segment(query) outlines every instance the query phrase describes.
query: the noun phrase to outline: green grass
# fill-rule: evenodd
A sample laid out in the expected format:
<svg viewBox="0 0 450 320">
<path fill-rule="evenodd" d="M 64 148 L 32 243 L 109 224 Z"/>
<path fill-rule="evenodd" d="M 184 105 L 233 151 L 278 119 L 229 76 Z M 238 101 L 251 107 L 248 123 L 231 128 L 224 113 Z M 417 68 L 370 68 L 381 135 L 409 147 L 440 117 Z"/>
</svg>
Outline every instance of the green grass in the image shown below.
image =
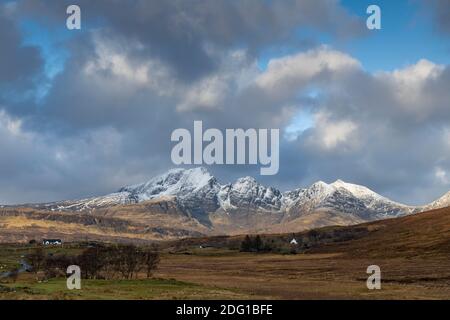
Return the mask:
<svg viewBox="0 0 450 320">
<path fill-rule="evenodd" d="M 0 249 L 0 273 L 8 271 L 15 268 L 19 266 L 19 262 L 21 258 L 21 256 L 27 254 L 29 249 L 25 246 L 9 245 L 2 245 Z"/>
<path fill-rule="evenodd" d="M 3 287 L 13 291 L 0 290 L 0 299 L 66 299 L 73 300 L 77 299 L 90 300 L 103 300 L 162 299 L 203 299 L 226 298 L 233 299 L 240 298 L 244 299 L 249 297 L 233 291 L 210 287 L 168 279 L 123 280 L 82 280 L 82 288 L 79 290 L 67 290 L 65 279 L 52 279 L 47 282 L 25 281 L 19 281 L 14 284 L 3 284 Z"/>
<path fill-rule="evenodd" d="M 18 244 L 0 244 L 0 273 L 4 272 L 9 271 L 17 267 L 19 267 L 19 263 L 22 257 L 32 252 L 37 246 L 32 245 Z M 52 253 L 56 255 L 61 254 L 76 255 L 82 252 L 82 249 L 77 246 L 64 245 L 60 247 L 45 247 L 45 253 Z"/>
<path fill-rule="evenodd" d="M 66 286 L 66 279 L 60 278 L 38 283 L 33 274 L 29 273 L 22 273 L 16 282 L 12 283 L 9 279 L 3 279 L 0 284 L 0 299 L 92 299 L 96 300 L 107 299 L 201 299 L 228 298 L 232 299 L 241 298 L 246 299 L 248 296 L 229 290 L 217 288 L 213 286 L 205 286 L 168 279 L 117 280 L 82 280 L 82 290 L 68 290 Z M 32 245 L 2 244 L 0 248 L 0 273 L 9 271 L 19 266 L 19 261 L 37 247 Z M 45 247 L 46 253 L 74 255 L 80 254 L 82 250 L 78 245 L 68 245 L 60 247 Z"/>
</svg>

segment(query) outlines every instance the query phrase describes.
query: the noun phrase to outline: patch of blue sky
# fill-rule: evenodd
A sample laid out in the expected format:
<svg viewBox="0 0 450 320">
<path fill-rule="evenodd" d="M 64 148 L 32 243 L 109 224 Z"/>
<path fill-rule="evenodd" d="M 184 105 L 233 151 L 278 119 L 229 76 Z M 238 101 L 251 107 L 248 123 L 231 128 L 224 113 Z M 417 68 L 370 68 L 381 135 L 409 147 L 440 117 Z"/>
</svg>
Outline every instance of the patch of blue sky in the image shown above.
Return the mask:
<svg viewBox="0 0 450 320">
<path fill-rule="evenodd" d="M 363 30 L 363 35 L 346 39 L 333 37 L 332 34 L 309 28 L 300 28 L 296 31 L 294 39 L 288 44 L 277 45 L 263 50 L 258 59 L 258 66 L 262 71 L 266 70 L 270 60 L 297 53 L 312 47 L 326 45 L 346 53 L 359 60 L 367 72 L 390 71 L 414 64 L 423 58 L 438 64 L 450 65 L 450 38 L 436 31 L 431 15 L 424 8 L 425 4 L 418 1 L 404 0 L 341 0 L 342 5 L 347 9 L 349 13 L 358 16 L 365 22 L 369 15 L 365 12 L 370 4 L 377 4 L 381 10 L 382 30 Z M 365 28 L 365 23 L 361 26 Z"/>
<path fill-rule="evenodd" d="M 64 70 L 64 66 L 70 55 L 64 44 L 72 35 L 70 33 L 65 27 L 57 28 L 51 30 L 47 27 L 35 21 L 29 19 L 25 19 L 20 22 L 20 27 L 22 34 L 22 46 L 33 46 L 39 48 L 41 56 L 44 60 L 44 78 L 40 78 L 35 91 L 35 97 L 37 102 L 40 102 L 47 94 L 51 87 L 53 78 Z"/>
<path fill-rule="evenodd" d="M 377 4 L 381 10 L 381 30 L 374 30 L 368 31 L 368 35 L 351 41 L 333 43 L 336 48 L 348 53 L 360 61 L 365 69 L 370 72 L 383 71 L 390 71 L 416 63 L 423 58 L 439 64 L 450 64 L 450 39 L 440 34 L 435 30 L 431 16 L 424 8 L 424 4 L 418 1 L 404 0 L 341 0 L 342 4 L 352 13 L 366 20 L 369 15 L 365 12 L 370 4 Z"/>
<path fill-rule="evenodd" d="M 40 79 L 35 91 L 35 96 L 38 103 L 43 100 L 51 88 L 53 79 L 64 70 L 66 64 L 70 57 L 70 52 L 67 48 L 68 41 L 74 41 L 76 37 L 83 33 L 90 32 L 105 25 L 105 19 L 100 16 L 88 20 L 86 19 L 82 20 L 81 30 L 68 30 L 65 23 L 58 28 L 49 26 L 38 22 L 38 20 L 29 18 L 23 18 L 19 23 L 22 34 L 22 45 L 34 46 L 40 49 L 41 55 L 45 62 L 44 71 L 45 79 Z"/>
<path fill-rule="evenodd" d="M 303 132 L 309 129 L 314 127 L 314 118 L 313 114 L 309 108 L 303 108 L 297 112 L 297 113 L 292 119 L 289 125 L 285 128 L 283 138 L 289 141 L 296 140 Z"/>
<path fill-rule="evenodd" d="M 324 94 L 324 93 L 320 88 L 316 87 L 310 87 L 298 94 L 299 109 L 296 113 L 292 118 L 289 124 L 285 127 L 283 138 L 289 141 L 296 140 L 302 133 L 311 128 L 315 126 L 314 112 L 314 108 L 316 104 L 320 101 Z"/>
<path fill-rule="evenodd" d="M 380 71 L 390 71 L 408 66 L 417 62 L 423 58 L 439 64 L 450 64 L 450 39 L 444 35 L 438 33 L 434 28 L 432 17 L 424 9 L 424 4 L 417 1 L 403 0 L 340 0 L 350 14 L 358 16 L 365 22 L 368 16 L 366 11 L 369 5 L 375 4 L 381 7 L 382 30 L 363 30 L 364 34 L 356 38 L 342 39 L 335 38 L 331 34 L 307 28 L 300 28 L 296 31 L 294 41 L 284 44 L 269 47 L 262 51 L 258 58 L 258 65 L 262 72 L 266 70 L 270 61 L 284 56 L 297 54 L 310 48 L 325 45 L 348 54 L 360 61 L 365 70 L 372 73 Z M 295 115 L 285 131 L 285 139 L 295 139 L 306 130 L 314 126 L 312 108 L 307 106 Z M 320 94 L 312 89 L 308 95 L 313 101 Z M 305 93 L 299 93 L 300 97 Z"/>
<path fill-rule="evenodd" d="M 51 30 L 35 21 L 31 20 L 23 20 L 20 24 L 21 30 L 23 34 L 23 45 L 35 46 L 39 48 L 41 52 L 41 54 L 45 61 L 45 73 L 47 77 L 52 78 L 62 71 L 63 71 L 65 63 L 69 56 L 69 52 L 65 49 L 64 44 L 71 36 L 70 32 L 64 27 Z"/>
</svg>

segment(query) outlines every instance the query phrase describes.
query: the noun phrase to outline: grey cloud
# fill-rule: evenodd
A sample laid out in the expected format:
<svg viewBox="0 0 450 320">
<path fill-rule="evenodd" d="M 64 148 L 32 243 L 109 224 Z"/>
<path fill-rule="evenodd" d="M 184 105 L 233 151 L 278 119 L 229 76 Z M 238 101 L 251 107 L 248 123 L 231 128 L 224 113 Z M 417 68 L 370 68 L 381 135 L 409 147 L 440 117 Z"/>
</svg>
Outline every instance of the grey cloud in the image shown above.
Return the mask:
<svg viewBox="0 0 450 320">
<path fill-rule="evenodd" d="M 435 23 L 438 30 L 448 35 L 450 34 L 450 2 L 446 0 L 430 0 L 424 1 L 422 0 L 422 5 L 432 13 L 434 18 Z"/>
<path fill-rule="evenodd" d="M 4 93 L 8 90 L 10 94 L 16 94 L 23 95 L 23 91 L 32 88 L 32 82 L 38 73 L 42 71 L 43 61 L 37 48 L 32 46 L 24 46 L 22 42 L 21 36 L 16 24 L 8 11 L 5 5 L 0 6 L 0 41 L 1 45 L 0 56 L 0 90 Z"/>
<path fill-rule="evenodd" d="M 231 48 L 245 46 L 249 51 L 255 53 L 269 46 L 276 46 L 288 40 L 292 46 L 303 46 L 309 39 L 297 40 L 296 30 L 301 27 L 315 28 L 327 33 L 341 37 L 349 37 L 360 36 L 366 32 L 363 21 L 344 10 L 336 0 L 304 0 L 264 1 L 254 0 L 232 1 L 225 0 L 209 1 L 193 0 L 189 1 L 179 0 L 166 1 L 152 0 L 138 0 L 126 5 L 121 1 L 82 1 L 77 2 L 82 9 L 83 20 L 87 29 L 94 25 L 99 25 L 107 31 L 109 37 L 129 41 L 134 40 L 140 42 L 141 48 L 132 51 L 136 58 L 145 59 L 148 55 L 157 56 L 171 66 L 179 78 L 187 80 L 196 79 L 209 73 L 217 68 L 216 57 L 208 50 L 211 46 L 220 50 L 227 50 Z M 34 1 L 24 1 L 20 3 L 23 11 L 48 23 L 43 17 L 62 25 L 66 7 L 71 1 L 60 1 L 51 4 Z"/>
<path fill-rule="evenodd" d="M 309 181 L 319 178 L 315 173 L 320 173 L 323 179 L 333 180 L 340 178 L 366 185 L 396 200 L 414 204 L 423 204 L 447 192 L 450 187 L 450 183 L 439 183 L 435 174 L 436 166 L 449 172 L 448 123 L 450 112 L 445 103 L 450 97 L 443 88 L 450 86 L 447 67 L 437 76 L 424 80 L 421 86 L 411 87 L 405 92 L 406 100 L 399 99 L 398 93 L 402 91 L 401 83 L 390 82 L 386 77 L 395 77 L 391 74 L 385 77 L 374 76 L 361 71 L 331 83 L 332 89 L 328 89 L 318 100 L 316 112 L 325 112 L 331 115 L 334 123 L 341 121 L 350 121 L 358 127 L 351 137 L 357 141 L 357 145 L 351 145 L 348 149 L 343 143 L 327 151 L 320 147 L 320 142 L 316 139 L 314 144 L 308 144 L 309 139 L 318 133 L 319 128 L 313 128 L 306 131 L 294 142 L 293 147 L 302 156 L 303 162 L 296 167 L 305 166 L 302 170 Z M 406 74 L 409 79 L 414 79 L 414 75 Z M 287 168 L 288 163 L 281 167 Z"/>
<path fill-rule="evenodd" d="M 86 75 L 81 68 L 68 68 L 58 79 L 41 111 L 41 117 L 52 124 L 50 128 L 40 129 L 51 135 L 57 126 L 66 126 L 58 140 L 64 150 L 73 145 L 74 152 L 70 152 L 71 163 L 59 177 L 62 184 L 66 175 L 76 175 L 87 172 L 88 176 L 74 179 L 69 195 L 87 195 L 89 190 L 99 190 L 95 194 L 111 191 L 114 181 L 119 186 L 126 183 L 137 182 L 170 167 L 170 132 L 176 128 L 192 128 L 193 120 L 203 120 L 205 126 L 223 129 L 232 127 L 257 128 L 286 127 L 295 112 L 304 107 L 304 103 L 310 104 L 314 113 L 327 113 L 332 125 L 346 120 L 354 123 L 357 129 L 349 136 L 357 142 L 348 146 L 338 143 L 327 149 L 320 146 L 322 133 L 319 127 L 308 129 L 294 141 L 282 141 L 280 173 L 274 177 L 260 177 L 261 182 L 278 185 L 283 189 L 308 185 L 317 180 L 333 181 L 340 178 L 352 182 L 364 184 L 396 200 L 417 204 L 431 200 L 447 190 L 448 184 L 437 185 L 434 173 L 437 166 L 449 171 L 450 150 L 443 147 L 446 142 L 442 135 L 446 127 L 442 119 L 449 115 L 440 105 L 448 99 L 440 89 L 447 86 L 447 68 L 437 76 L 423 81 L 419 99 L 430 103 L 422 109 L 408 109 L 409 105 L 396 97 L 399 85 L 392 81 L 393 73 L 383 76 L 371 75 L 359 68 L 348 70 L 320 69 L 288 90 L 281 95 L 274 91 L 261 89 L 254 81 L 261 75 L 255 74 L 253 82 L 238 91 L 233 84 L 223 103 L 224 107 L 211 110 L 176 110 L 177 99 L 184 99 L 183 94 L 166 97 L 127 80 L 125 76 L 110 74 L 111 69 L 105 70 L 99 81 L 91 75 Z M 218 166 L 210 168 L 223 181 L 229 181 L 241 175 L 257 175 L 257 168 L 250 166 Z M 116 133 L 107 144 L 93 133 L 110 127 Z M 300 94 L 311 85 L 321 89 L 317 98 L 308 98 Z M 117 150 L 106 157 L 103 149 L 111 144 Z M 324 60 L 330 55 L 318 55 L 317 66 L 324 66 Z M 85 189 L 91 175 L 98 183 L 88 184 L 93 188 Z M 317 52 L 330 50 L 318 47 Z M 398 72 L 409 72 L 407 68 Z"/>
<path fill-rule="evenodd" d="M 296 26 L 308 26 L 343 37 L 354 36 L 360 22 L 338 7 L 338 1 L 249 1 L 136 1 L 134 6 L 126 7 L 119 1 L 80 2 L 86 22 L 85 29 L 66 44 L 71 54 L 64 71 L 55 78 L 48 94 L 38 108 L 32 105 L 23 117 L 22 130 L 30 136 L 24 140 L 10 134 L 0 137 L 0 147 L 8 153 L 1 158 L 0 203 L 43 201 L 82 197 L 110 192 L 125 184 L 140 182 L 170 167 L 170 132 L 177 128 L 192 128 L 193 120 L 203 120 L 206 127 L 225 128 L 265 128 L 280 127 L 283 132 L 297 111 L 307 107 L 315 115 L 323 113 L 333 123 L 354 124 L 355 128 L 348 138 L 323 146 L 324 137 L 334 126 L 314 127 L 303 132 L 294 141 L 282 140 L 280 173 L 273 177 L 261 177 L 260 181 L 286 189 L 307 185 L 317 180 L 333 181 L 339 178 L 366 185 L 396 200 L 417 203 L 428 201 L 450 188 L 448 183 L 435 181 L 436 166 L 450 172 L 450 150 L 444 136 L 450 114 L 448 108 L 449 69 L 445 68 L 434 77 L 426 78 L 417 91 L 405 91 L 405 95 L 418 94 L 411 104 L 397 95 L 400 87 L 391 74 L 373 75 L 352 63 L 335 66 L 338 55 L 301 66 L 294 74 L 276 68 L 267 74 L 255 67 L 255 53 L 290 38 Z M 25 0 L 21 5 L 27 16 L 44 17 L 42 23 L 65 25 L 65 2 L 59 1 L 51 4 Z M 210 169 L 225 183 L 243 175 L 258 175 L 258 169 L 253 166 L 215 166 Z M 188 94 L 208 92 L 199 84 L 210 79 L 222 80 L 225 89 L 212 99 Z M 280 78 L 274 82 L 284 85 L 263 87 L 258 80 L 263 75 Z M 234 50 L 243 50 L 245 57 L 240 60 L 233 56 Z M 17 105 L 3 104 L 3 108 L 12 114 Z M 310 97 L 307 91 L 312 88 L 319 90 L 317 97 Z M 316 66 L 317 71 L 306 72 L 310 66 Z M 106 51 L 102 53 L 98 46 L 107 45 Z M 101 15 L 98 27 L 91 27 Z M 317 47 L 316 52 L 331 50 Z M 353 61 L 352 57 L 344 57 L 345 61 Z"/>
<path fill-rule="evenodd" d="M 0 114 L 0 148 L 3 154 L 0 158 L 0 204 L 28 203 L 87 197 L 97 194 L 114 192 L 123 184 L 129 184 L 144 180 L 156 172 L 167 168 L 160 165 L 166 162 L 161 152 L 154 153 L 148 150 L 140 154 L 137 147 L 131 144 L 135 136 L 129 133 L 120 132 L 112 128 L 100 128 L 91 130 L 69 137 L 64 137 L 27 131 L 17 118 L 12 118 L 2 110 Z"/>
</svg>

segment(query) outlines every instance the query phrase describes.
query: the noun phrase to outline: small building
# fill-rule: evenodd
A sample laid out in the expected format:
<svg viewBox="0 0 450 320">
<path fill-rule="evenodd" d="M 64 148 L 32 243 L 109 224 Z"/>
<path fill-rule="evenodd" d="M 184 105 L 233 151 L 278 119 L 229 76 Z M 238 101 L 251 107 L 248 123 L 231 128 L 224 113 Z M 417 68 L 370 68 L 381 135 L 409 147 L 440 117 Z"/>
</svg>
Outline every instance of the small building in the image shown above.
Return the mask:
<svg viewBox="0 0 450 320">
<path fill-rule="evenodd" d="M 62 245 L 62 240 L 60 239 L 44 239 L 43 238 L 42 243 L 44 246 L 57 245 Z"/>
<path fill-rule="evenodd" d="M 290 242 L 291 245 L 298 245 L 298 243 L 296 239 L 294 237 Z"/>
</svg>

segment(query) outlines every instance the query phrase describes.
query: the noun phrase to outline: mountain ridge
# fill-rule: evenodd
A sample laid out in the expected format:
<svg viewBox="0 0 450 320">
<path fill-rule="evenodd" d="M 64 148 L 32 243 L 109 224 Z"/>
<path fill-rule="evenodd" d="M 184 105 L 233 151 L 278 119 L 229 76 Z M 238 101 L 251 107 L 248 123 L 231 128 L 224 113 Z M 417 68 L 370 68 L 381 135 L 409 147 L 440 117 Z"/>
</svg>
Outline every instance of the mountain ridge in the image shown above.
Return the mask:
<svg viewBox="0 0 450 320">
<path fill-rule="evenodd" d="M 334 225 L 351 225 L 390 218 L 405 216 L 435 208 L 450 206 L 450 193 L 427 205 L 419 207 L 409 206 L 393 201 L 373 191 L 366 187 L 337 180 L 329 184 L 319 181 L 306 188 L 298 188 L 290 191 L 282 192 L 277 188 L 260 184 L 252 177 L 242 177 L 231 183 L 222 184 L 203 167 L 189 169 L 173 169 L 146 182 L 123 187 L 111 194 L 86 199 L 17 206 L 0 206 L 1 231 L 20 238 L 43 234 L 47 237 L 51 235 L 72 239 L 85 234 L 95 237 L 104 237 L 147 241 L 151 240 L 171 239 L 195 235 L 231 235 L 251 233 L 287 233 Z"/>
<path fill-rule="evenodd" d="M 122 187 L 117 192 L 102 196 L 72 201 L 63 201 L 32 205 L 38 208 L 60 211 L 70 210 L 79 211 L 87 211 L 109 206 L 131 204 L 167 197 L 172 197 L 182 209 L 188 211 L 194 216 L 199 216 L 220 210 L 229 213 L 236 210 L 250 210 L 264 212 L 284 212 L 289 216 L 298 216 L 315 210 L 322 209 L 357 215 L 365 220 L 374 220 L 386 217 L 393 217 L 443 207 L 450 205 L 450 192 L 435 201 L 423 206 L 410 206 L 389 199 L 364 186 L 345 182 L 339 179 L 330 184 L 319 181 L 306 188 L 299 188 L 289 191 L 282 192 L 275 187 L 261 185 L 255 178 L 248 176 L 240 178 L 232 183 L 222 184 L 203 167 L 188 169 L 172 169 L 143 183 Z"/>
</svg>

